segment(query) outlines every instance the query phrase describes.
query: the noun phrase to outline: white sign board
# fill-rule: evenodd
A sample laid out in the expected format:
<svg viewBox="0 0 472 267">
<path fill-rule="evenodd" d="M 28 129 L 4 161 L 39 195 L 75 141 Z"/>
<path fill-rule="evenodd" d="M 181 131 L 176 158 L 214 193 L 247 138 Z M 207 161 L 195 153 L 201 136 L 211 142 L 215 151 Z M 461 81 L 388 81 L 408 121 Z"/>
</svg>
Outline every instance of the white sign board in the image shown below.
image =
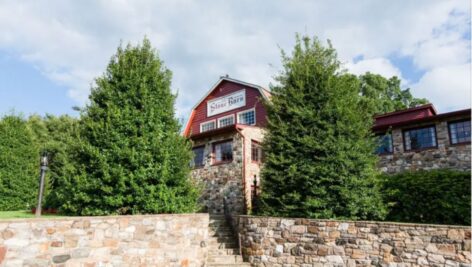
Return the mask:
<svg viewBox="0 0 472 267">
<path fill-rule="evenodd" d="M 246 105 L 246 92 L 244 89 L 239 91 L 211 100 L 207 102 L 207 115 L 208 117 L 228 111 L 242 107 Z"/>
</svg>

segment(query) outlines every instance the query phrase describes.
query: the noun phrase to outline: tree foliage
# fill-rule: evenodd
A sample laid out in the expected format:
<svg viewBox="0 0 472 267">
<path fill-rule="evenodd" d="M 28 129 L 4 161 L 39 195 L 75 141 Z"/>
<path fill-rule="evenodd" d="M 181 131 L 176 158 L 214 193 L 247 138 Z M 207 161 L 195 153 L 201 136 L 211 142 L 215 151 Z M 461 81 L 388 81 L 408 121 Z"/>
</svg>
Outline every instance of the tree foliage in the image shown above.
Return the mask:
<svg viewBox="0 0 472 267">
<path fill-rule="evenodd" d="M 55 116 L 49 114 L 43 117 L 37 115 L 33 115 L 28 118 L 28 126 L 33 134 L 34 141 L 42 152 L 47 153 L 49 163 L 45 178 L 45 199 L 44 206 L 49 207 L 56 207 L 61 206 L 57 199 L 58 189 L 62 186 L 61 182 L 64 176 L 67 175 L 67 170 L 74 169 L 73 161 L 70 157 L 71 149 L 78 138 L 78 119 L 72 117 L 67 115 Z"/>
<path fill-rule="evenodd" d="M 373 152 L 374 142 L 370 132 L 372 121 L 361 103 L 359 92 L 360 85 L 357 77 L 342 72 L 335 50 L 330 43 L 325 47 L 316 39 L 298 37 L 291 57 L 282 52 L 283 71 L 276 78 L 278 85 L 272 86 L 272 97 L 270 102 L 266 103 L 268 114 L 267 134 L 264 143 L 266 154 L 266 160 L 262 174 L 262 193 L 259 213 L 280 216 L 323 218 L 337 218 L 366 219 L 383 218 L 384 210 L 376 181 L 376 157 Z"/>
<path fill-rule="evenodd" d="M 171 92 L 171 73 L 165 66 L 146 38 L 141 45 L 120 47 L 112 58 L 103 76 L 96 79 L 96 85 L 92 90 L 89 103 L 82 111 L 79 129 L 80 134 L 71 151 L 71 157 L 74 161 L 74 167 L 66 171 L 59 190 L 56 194 L 62 211 L 69 214 L 90 215 L 115 214 L 160 213 L 191 212 L 195 210 L 198 192 L 189 179 L 189 164 L 191 157 L 190 145 L 180 134 L 180 126 L 174 115 L 174 104 L 176 96 Z"/>
<path fill-rule="evenodd" d="M 33 134 L 27 126 L 26 120 L 20 115 L 11 114 L 3 117 L 0 121 L 0 210 L 21 210 L 30 208 L 36 204 L 36 199 L 38 187 L 39 163 L 39 148 L 34 141 Z"/>
<path fill-rule="evenodd" d="M 388 79 L 380 75 L 367 72 L 366 74 L 359 76 L 360 86 L 359 88 L 361 97 L 361 105 L 366 109 L 368 113 L 373 115 L 386 113 L 413 107 L 428 103 L 428 100 L 421 98 L 415 98 L 411 93 L 409 88 L 405 89 L 401 89 L 401 82 L 398 78 L 394 76 Z"/>
<path fill-rule="evenodd" d="M 392 221 L 420 223 L 451 224 L 471 225 L 471 173 L 468 171 L 459 171 L 443 169 L 439 170 L 407 172 L 394 175 L 382 175 L 382 194 L 389 207 L 389 212 L 386 219 Z"/>
</svg>

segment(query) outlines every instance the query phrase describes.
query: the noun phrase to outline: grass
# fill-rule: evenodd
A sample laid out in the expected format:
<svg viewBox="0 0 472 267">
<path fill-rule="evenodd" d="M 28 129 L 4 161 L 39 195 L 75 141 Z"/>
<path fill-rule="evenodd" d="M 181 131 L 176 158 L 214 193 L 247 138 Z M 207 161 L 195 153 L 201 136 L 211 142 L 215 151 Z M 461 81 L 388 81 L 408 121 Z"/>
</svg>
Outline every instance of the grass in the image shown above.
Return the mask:
<svg viewBox="0 0 472 267">
<path fill-rule="evenodd" d="M 31 211 L 25 210 L 21 210 L 17 211 L 0 211 L 0 220 L 8 219 L 23 218 L 35 218 L 35 213 L 34 215 Z M 61 217 L 60 215 L 54 214 L 45 214 L 40 217 L 47 217 L 51 218 L 56 217 Z"/>
</svg>

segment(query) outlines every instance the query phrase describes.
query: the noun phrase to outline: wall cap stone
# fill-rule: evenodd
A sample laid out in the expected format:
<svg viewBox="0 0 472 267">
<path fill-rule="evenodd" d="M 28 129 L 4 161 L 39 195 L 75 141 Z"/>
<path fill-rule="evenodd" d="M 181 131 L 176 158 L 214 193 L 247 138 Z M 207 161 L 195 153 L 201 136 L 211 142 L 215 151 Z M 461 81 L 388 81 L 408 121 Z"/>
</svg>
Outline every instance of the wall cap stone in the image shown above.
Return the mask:
<svg viewBox="0 0 472 267">
<path fill-rule="evenodd" d="M 208 217 L 209 220 L 209 213 L 182 213 L 180 214 L 151 214 L 129 215 L 119 215 L 97 216 L 71 216 L 51 217 L 29 218 L 18 218 L 4 219 L 0 219 L 0 223 L 9 223 L 28 222 L 32 222 L 55 221 L 74 221 L 81 220 L 104 219 L 122 219 L 126 218 L 133 219 L 149 218 L 160 217 Z"/>
<path fill-rule="evenodd" d="M 421 227 L 443 228 L 466 229 L 471 229 L 471 226 L 463 225 L 456 225 L 438 224 L 416 223 L 398 222 L 376 221 L 351 220 L 322 219 L 303 218 L 295 217 L 275 217 L 265 216 L 243 215 L 235 215 L 236 218 L 255 219 L 281 220 L 307 220 L 319 222 L 325 222 L 348 223 L 352 223 L 357 224 L 361 223 L 370 224 L 398 226 Z"/>
</svg>

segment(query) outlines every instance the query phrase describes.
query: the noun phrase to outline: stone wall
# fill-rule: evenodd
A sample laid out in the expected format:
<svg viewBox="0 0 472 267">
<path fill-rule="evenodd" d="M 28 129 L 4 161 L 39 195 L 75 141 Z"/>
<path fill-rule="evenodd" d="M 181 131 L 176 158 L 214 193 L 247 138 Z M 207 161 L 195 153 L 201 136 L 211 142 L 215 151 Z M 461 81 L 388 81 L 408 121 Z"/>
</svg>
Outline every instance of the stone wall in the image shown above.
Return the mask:
<svg viewBox="0 0 472 267">
<path fill-rule="evenodd" d="M 239 233 L 244 258 L 249 261 L 255 266 L 350 266 L 470 266 L 471 258 L 471 232 L 470 227 L 375 222 L 319 220 L 245 216 L 234 216 L 233 225 Z"/>
<path fill-rule="evenodd" d="M 192 171 L 191 176 L 204 187 L 200 201 L 204 206 L 206 211 L 213 213 L 224 213 L 224 208 L 223 199 L 226 198 L 228 206 L 231 207 L 231 212 L 240 214 L 244 212 L 244 202 L 242 176 L 242 152 L 243 148 L 241 136 L 236 132 L 207 137 L 203 139 L 195 140 L 193 145 L 194 147 L 205 146 L 204 157 L 205 155 L 205 162 L 204 166 L 195 168 Z M 216 165 L 212 165 L 212 155 L 213 143 L 229 139 L 233 140 L 233 162 Z"/>
<path fill-rule="evenodd" d="M 209 218 L 208 214 L 177 214 L 173 215 L 114 216 L 100 217 L 72 217 L 52 219 L 18 219 L 7 221 L 0 220 L 0 266 L 5 267 L 27 266 L 31 267 L 54 266 L 82 266 L 86 267 L 103 266 L 204 266 L 207 254 L 207 248 L 204 243 L 208 238 L 208 228 Z"/>
<path fill-rule="evenodd" d="M 426 149 L 419 151 L 406 151 L 404 150 L 402 129 L 398 128 L 392 130 L 393 150 L 393 154 L 380 155 L 380 159 L 378 165 L 381 171 L 389 173 L 396 173 L 408 170 L 414 171 L 419 170 L 428 170 L 442 168 L 448 168 L 460 170 L 471 170 L 471 148 L 470 144 L 465 144 L 451 145 L 449 138 L 448 127 L 447 121 L 439 121 L 435 123 L 436 126 L 437 140 L 438 147 Z M 418 127 L 431 125 L 430 122 L 425 124 L 417 124 Z"/>
</svg>

